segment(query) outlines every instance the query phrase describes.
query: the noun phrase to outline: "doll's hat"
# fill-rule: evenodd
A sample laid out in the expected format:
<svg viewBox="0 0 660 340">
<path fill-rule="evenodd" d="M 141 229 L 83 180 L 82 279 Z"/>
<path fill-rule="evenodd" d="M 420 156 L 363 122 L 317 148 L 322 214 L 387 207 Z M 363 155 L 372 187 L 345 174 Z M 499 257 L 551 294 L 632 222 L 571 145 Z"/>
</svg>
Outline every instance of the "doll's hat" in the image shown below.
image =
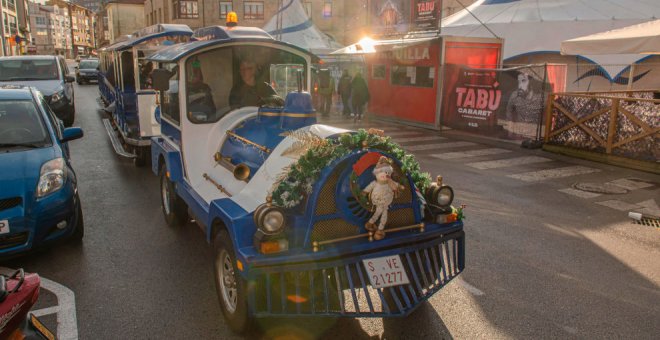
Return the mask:
<svg viewBox="0 0 660 340">
<path fill-rule="evenodd" d="M 386 172 L 386 173 L 390 174 L 394 171 L 391 165 L 391 160 L 384 156 L 381 156 L 376 165 L 373 171 L 374 176 L 375 175 L 382 172 Z"/>
</svg>

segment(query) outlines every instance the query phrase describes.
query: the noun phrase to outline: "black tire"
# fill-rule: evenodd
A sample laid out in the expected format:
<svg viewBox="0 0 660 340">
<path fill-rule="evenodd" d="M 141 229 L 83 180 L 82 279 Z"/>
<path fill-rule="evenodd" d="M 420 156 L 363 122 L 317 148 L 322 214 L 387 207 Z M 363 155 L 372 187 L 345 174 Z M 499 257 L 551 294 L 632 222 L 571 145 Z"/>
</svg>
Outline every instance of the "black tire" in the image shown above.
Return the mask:
<svg viewBox="0 0 660 340">
<path fill-rule="evenodd" d="M 137 156 L 133 159 L 135 167 L 144 167 L 147 163 L 148 159 L 147 158 L 149 154 L 150 156 L 149 149 L 146 147 L 139 147 L 139 146 L 134 148 L 135 154 Z"/>
<path fill-rule="evenodd" d="M 76 196 L 75 200 L 77 204 L 76 211 L 75 228 L 70 238 L 71 242 L 78 243 L 82 242 L 84 235 L 84 221 L 81 202 L 78 196 Z"/>
<path fill-rule="evenodd" d="M 166 176 L 167 171 L 164 165 L 160 170 L 161 178 L 161 198 L 162 208 L 166 223 L 173 228 L 187 224 L 189 218 L 186 204 L 176 193 L 173 183 Z"/>
<path fill-rule="evenodd" d="M 66 127 L 70 127 L 73 125 L 75 118 L 75 104 L 72 104 L 66 108 L 65 111 L 66 118 L 62 120 L 65 126 Z"/>
<path fill-rule="evenodd" d="M 224 318 L 231 330 L 238 334 L 242 334 L 251 328 L 254 318 L 248 314 L 247 293 L 247 284 L 238 272 L 236 265 L 236 258 L 233 244 L 228 234 L 225 230 L 221 230 L 216 236 L 214 242 L 214 270 L 217 295 Z M 235 302 L 231 303 L 233 297 L 235 298 Z"/>
</svg>

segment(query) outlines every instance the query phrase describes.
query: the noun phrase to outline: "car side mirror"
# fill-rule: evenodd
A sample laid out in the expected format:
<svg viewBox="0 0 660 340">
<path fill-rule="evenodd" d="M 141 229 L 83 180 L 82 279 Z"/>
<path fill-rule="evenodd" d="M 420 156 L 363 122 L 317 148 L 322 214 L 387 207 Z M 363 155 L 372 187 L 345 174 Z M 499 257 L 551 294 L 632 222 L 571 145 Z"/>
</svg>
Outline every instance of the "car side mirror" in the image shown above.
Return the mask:
<svg viewBox="0 0 660 340">
<path fill-rule="evenodd" d="M 79 69 L 79 66 L 74 66 L 74 69 L 77 69 L 75 70 Z"/>
<path fill-rule="evenodd" d="M 68 127 L 70 128 L 65 128 L 63 131 L 62 137 L 60 140 L 62 143 L 77 139 L 82 138 L 84 134 L 82 129 L 79 127 Z"/>
<path fill-rule="evenodd" d="M 75 81 L 75 77 L 67 75 L 66 77 L 65 75 L 65 82 L 70 83 L 74 82 Z"/>
<path fill-rule="evenodd" d="M 151 74 L 152 84 L 153 88 L 159 91 L 163 92 L 169 90 L 169 80 L 173 75 L 171 71 L 164 69 L 154 69 Z"/>
</svg>

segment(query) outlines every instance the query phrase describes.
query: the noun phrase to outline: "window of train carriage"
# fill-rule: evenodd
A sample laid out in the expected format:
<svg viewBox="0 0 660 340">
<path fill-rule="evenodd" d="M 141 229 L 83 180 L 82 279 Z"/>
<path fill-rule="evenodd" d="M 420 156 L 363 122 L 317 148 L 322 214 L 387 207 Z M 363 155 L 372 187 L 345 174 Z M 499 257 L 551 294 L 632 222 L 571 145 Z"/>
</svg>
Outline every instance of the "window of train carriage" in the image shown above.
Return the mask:
<svg viewBox="0 0 660 340">
<path fill-rule="evenodd" d="M 126 51 L 121 53 L 121 78 L 122 90 L 127 93 L 134 92 L 136 88 L 135 85 L 135 72 L 134 67 L 133 52 Z"/>
<path fill-rule="evenodd" d="M 187 109 L 188 119 L 193 123 L 200 124 L 216 122 L 230 111 L 245 106 L 258 106 L 263 104 L 281 102 L 289 92 L 297 90 L 297 72 L 303 72 L 303 89 L 306 89 L 307 65 L 304 58 L 297 55 L 274 47 L 256 46 L 235 46 L 233 47 L 222 47 L 201 53 L 188 59 L 185 64 Z"/>
<path fill-rule="evenodd" d="M 144 90 L 152 89 L 152 83 L 151 74 L 155 66 L 153 62 L 145 60 L 146 56 L 150 55 L 155 51 L 147 50 L 139 50 L 138 53 L 138 57 L 137 64 L 138 68 L 137 77 L 139 89 Z"/>
<path fill-rule="evenodd" d="M 169 90 L 161 92 L 161 116 L 177 126 L 181 125 L 180 124 L 179 88 L 179 66 L 175 63 L 162 63 L 159 68 L 166 69 L 172 73 L 171 77 L 169 79 Z"/>
</svg>

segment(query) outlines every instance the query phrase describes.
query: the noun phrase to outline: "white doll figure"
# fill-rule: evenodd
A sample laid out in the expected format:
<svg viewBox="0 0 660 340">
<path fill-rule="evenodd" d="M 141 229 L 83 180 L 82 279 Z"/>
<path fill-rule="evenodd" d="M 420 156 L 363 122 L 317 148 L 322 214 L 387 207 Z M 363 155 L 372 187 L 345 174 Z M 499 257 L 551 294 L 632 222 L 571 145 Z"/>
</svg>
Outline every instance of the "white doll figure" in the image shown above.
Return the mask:
<svg viewBox="0 0 660 340">
<path fill-rule="evenodd" d="M 371 193 L 371 201 L 376 209 L 374 214 L 364 226 L 369 231 L 374 232 L 374 240 L 382 240 L 385 236 L 384 228 L 387 222 L 387 215 L 389 206 L 392 202 L 396 193 L 399 189 L 399 184 L 390 178 L 393 171 L 390 160 L 386 156 L 381 156 L 373 171 L 376 178 L 362 191 L 366 193 Z M 375 223 L 380 219 L 377 228 Z"/>
</svg>

